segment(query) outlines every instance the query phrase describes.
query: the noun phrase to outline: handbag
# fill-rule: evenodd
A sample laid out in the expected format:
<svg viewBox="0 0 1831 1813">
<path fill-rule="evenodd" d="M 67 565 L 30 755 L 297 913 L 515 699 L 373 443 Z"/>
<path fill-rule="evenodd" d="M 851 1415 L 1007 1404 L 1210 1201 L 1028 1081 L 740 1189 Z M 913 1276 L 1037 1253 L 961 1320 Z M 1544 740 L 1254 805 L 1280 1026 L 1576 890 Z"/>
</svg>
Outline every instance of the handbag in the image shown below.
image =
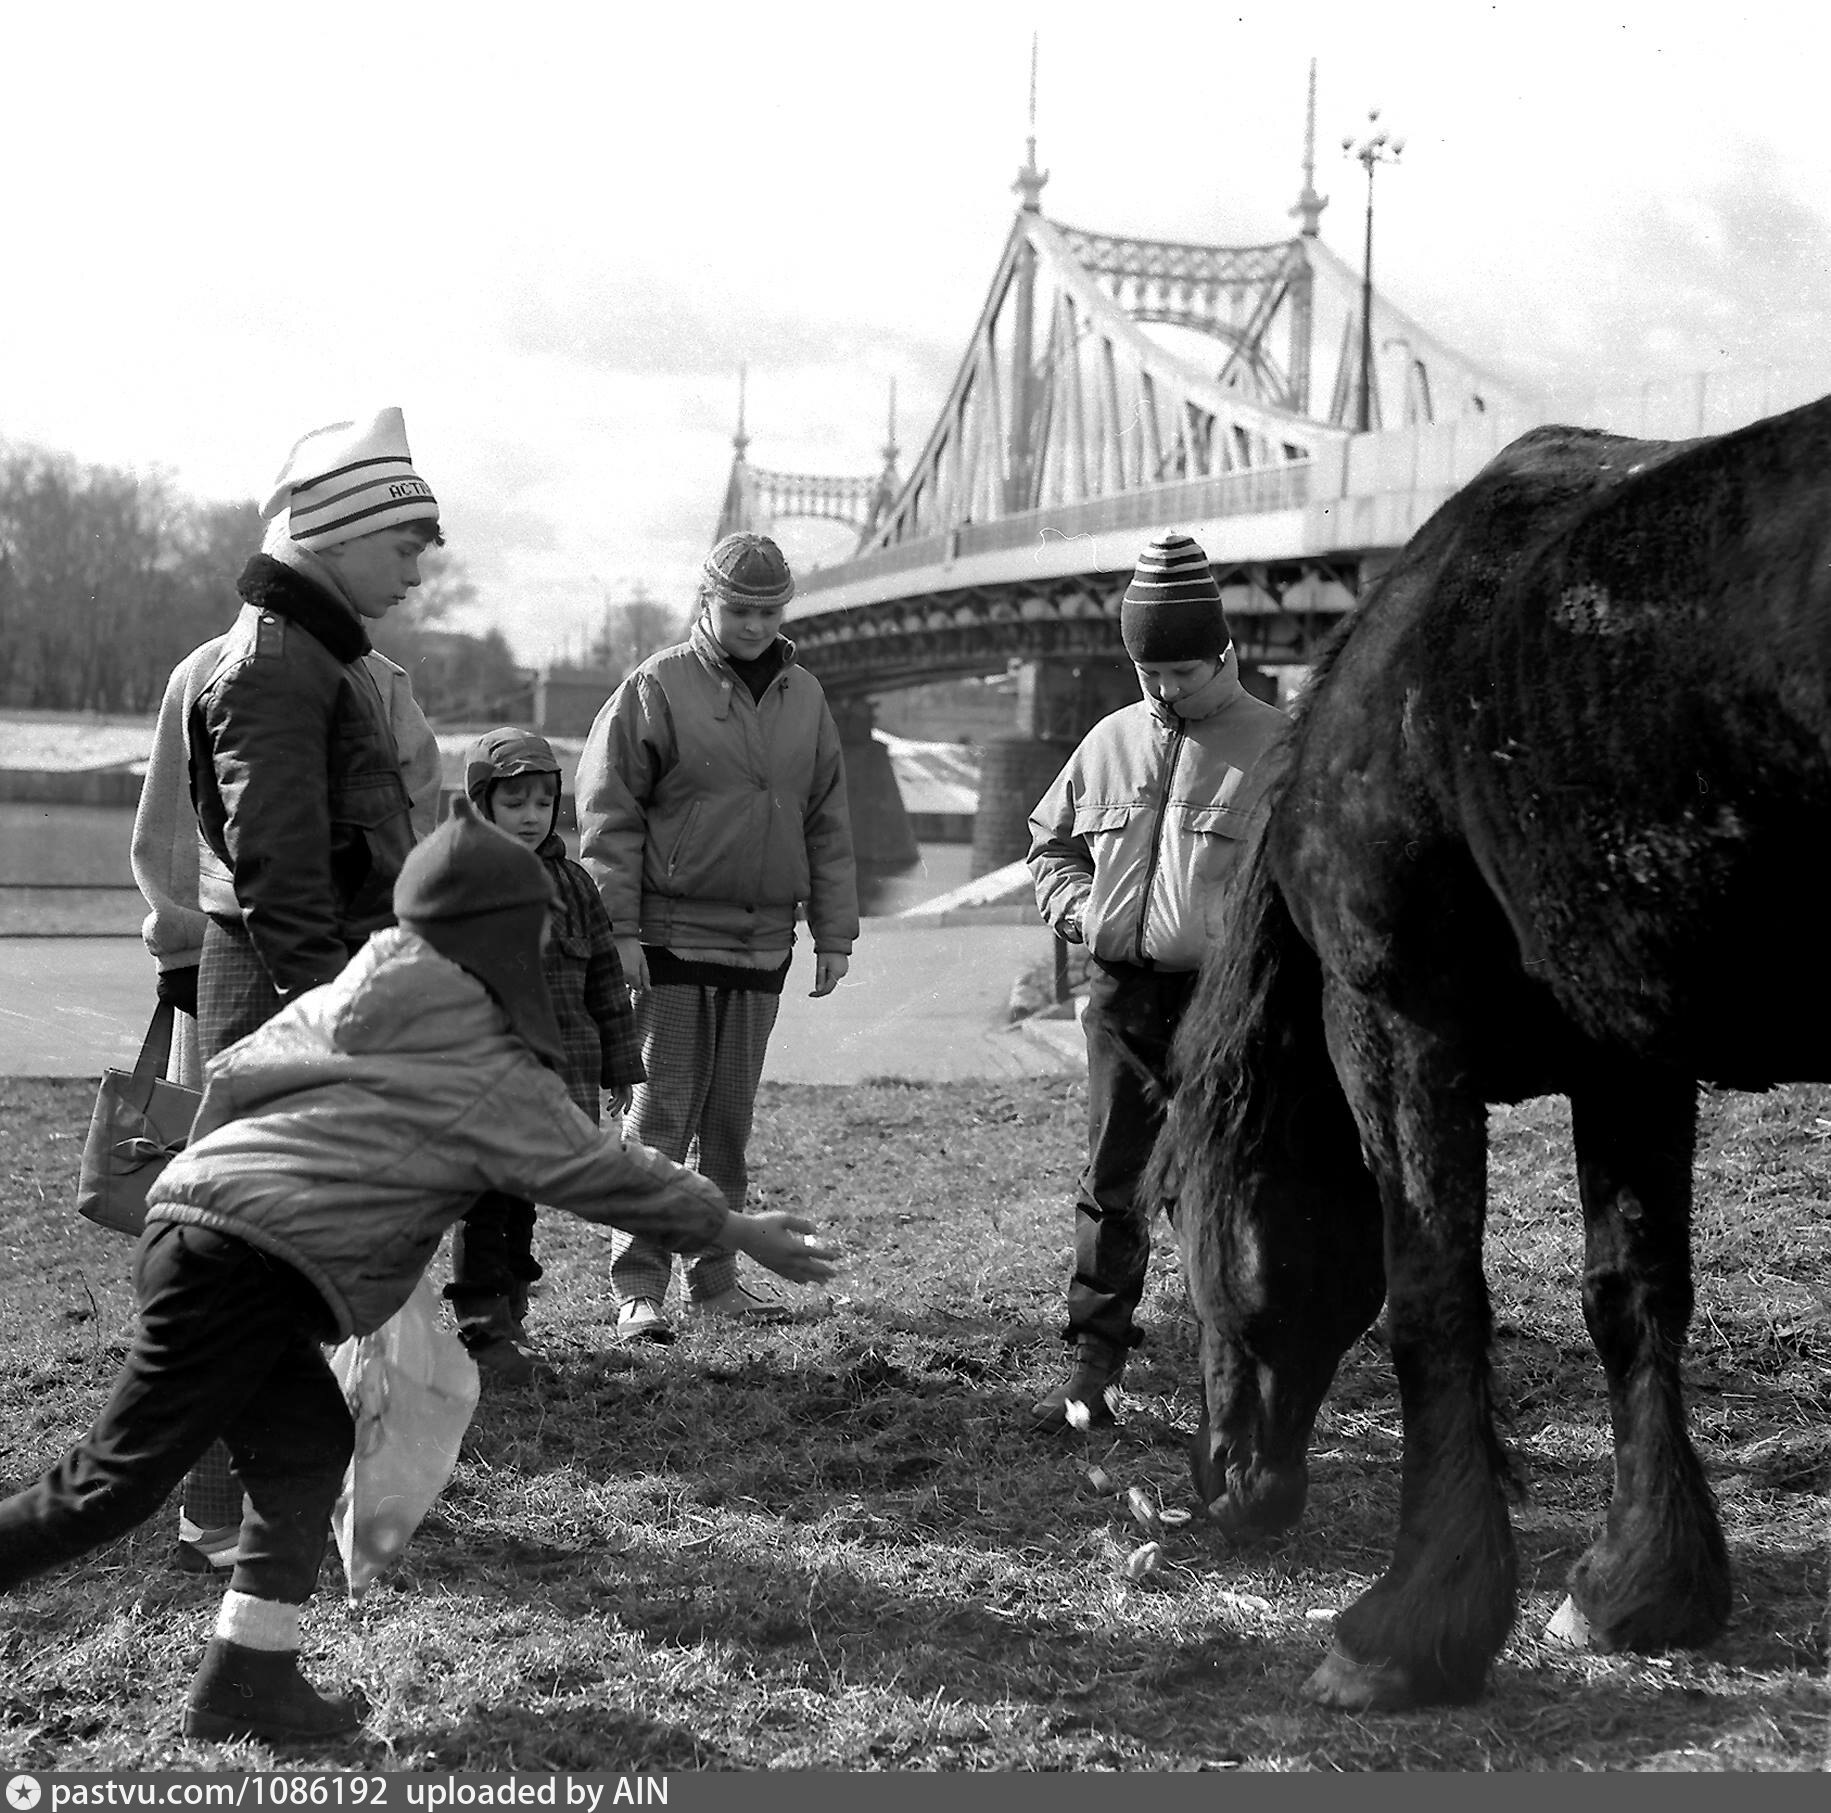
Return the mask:
<svg viewBox="0 0 1831 1813">
<path fill-rule="evenodd" d="M 110 1069 L 103 1073 L 81 1160 L 76 1203 L 77 1213 L 107 1228 L 138 1236 L 145 1225 L 147 1191 L 172 1157 L 185 1147 L 202 1097 L 200 1092 L 165 1078 L 172 1043 L 175 1008 L 163 1002 L 155 1010 L 132 1072 Z"/>
</svg>

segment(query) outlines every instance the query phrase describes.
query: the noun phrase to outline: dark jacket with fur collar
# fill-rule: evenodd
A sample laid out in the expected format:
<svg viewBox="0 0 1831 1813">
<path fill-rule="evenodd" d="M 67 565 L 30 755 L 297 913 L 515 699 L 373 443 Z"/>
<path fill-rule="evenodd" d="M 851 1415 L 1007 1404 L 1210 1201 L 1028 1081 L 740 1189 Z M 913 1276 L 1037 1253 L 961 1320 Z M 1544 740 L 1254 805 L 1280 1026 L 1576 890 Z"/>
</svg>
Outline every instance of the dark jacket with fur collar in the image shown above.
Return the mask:
<svg viewBox="0 0 1831 1813">
<path fill-rule="evenodd" d="M 195 700 L 187 722 L 193 800 L 202 836 L 199 901 L 209 915 L 243 922 L 276 989 L 288 996 L 332 979 L 372 932 L 393 922 L 392 888 L 412 841 L 409 801 L 386 709 L 361 658 L 371 647 L 362 619 L 345 603 L 271 556 L 256 555 L 238 583 L 244 604 L 214 671 Z"/>
</svg>

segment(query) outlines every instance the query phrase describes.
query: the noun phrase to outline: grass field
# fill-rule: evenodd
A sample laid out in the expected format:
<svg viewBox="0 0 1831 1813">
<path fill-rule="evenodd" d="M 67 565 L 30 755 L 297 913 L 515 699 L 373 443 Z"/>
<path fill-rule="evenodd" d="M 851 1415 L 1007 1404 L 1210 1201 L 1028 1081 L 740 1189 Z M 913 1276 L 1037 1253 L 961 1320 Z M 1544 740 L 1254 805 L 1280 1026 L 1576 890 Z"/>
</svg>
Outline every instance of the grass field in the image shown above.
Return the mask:
<svg viewBox="0 0 1831 1813">
<path fill-rule="evenodd" d="M 532 1320 L 564 1375 L 546 1391 L 485 1394 L 453 1482 L 397 1569 L 351 1609 L 334 1555 L 306 1620 L 307 1670 L 321 1685 L 361 1684 L 374 1709 L 360 1741 L 318 1754 L 331 1767 L 455 1771 L 762 1769 L 1822 1769 L 1828 1765 L 1827 1603 L 1831 1565 L 1831 1090 L 1708 1100 L 1697 1213 L 1698 1303 L 1687 1367 L 1694 1430 L 1728 1530 L 1735 1580 L 1733 1625 L 1706 1653 L 1602 1658 L 1546 1645 L 1539 1635 L 1605 1509 L 1609 1471 L 1604 1398 L 1576 1296 L 1581 1243 L 1562 1104 L 1496 1111 L 1490 1249 L 1503 1432 L 1528 1488 L 1515 1510 L 1523 1588 L 1522 1618 L 1477 1706 L 1366 1719 L 1319 1711 L 1299 1696 L 1334 1614 L 1383 1568 L 1396 1518 L 1400 1419 L 1377 1329 L 1350 1352 L 1316 1432 L 1310 1510 L 1299 1532 L 1271 1548 L 1229 1550 L 1191 1502 L 1183 1443 L 1198 1414 L 1192 1329 L 1172 1248 L 1161 1249 L 1144 1309 L 1152 1340 L 1130 1372 L 1118 1429 L 1045 1438 L 1027 1428 L 1026 1405 L 1054 1380 L 1084 1102 L 1078 1081 L 763 1091 L 754 1186 L 769 1205 L 803 1208 L 844 1242 L 851 1260 L 822 1323 L 734 1334 L 691 1330 L 674 1348 L 621 1352 L 608 1337 L 607 1238 L 562 1216 L 543 1220 L 538 1245 L 550 1279 Z M 188 1744 L 177 1710 L 214 1608 L 214 1588 L 170 1571 L 171 1511 L 133 1537 L 0 1603 L 0 1753 L 11 1766 L 72 1769 L 292 1767 L 261 1746 Z M 60 1453 L 97 1408 L 130 1335 L 129 1243 L 77 1221 L 68 1205 L 92 1084 L 0 1081 L 0 1264 L 9 1324 L 0 1348 L 1 1483 L 17 1487 Z M 1135 1586 L 1122 1565 L 1144 1535 L 1125 1503 L 1129 1487 L 1196 1518 L 1167 1535 L 1163 1568 Z"/>
</svg>

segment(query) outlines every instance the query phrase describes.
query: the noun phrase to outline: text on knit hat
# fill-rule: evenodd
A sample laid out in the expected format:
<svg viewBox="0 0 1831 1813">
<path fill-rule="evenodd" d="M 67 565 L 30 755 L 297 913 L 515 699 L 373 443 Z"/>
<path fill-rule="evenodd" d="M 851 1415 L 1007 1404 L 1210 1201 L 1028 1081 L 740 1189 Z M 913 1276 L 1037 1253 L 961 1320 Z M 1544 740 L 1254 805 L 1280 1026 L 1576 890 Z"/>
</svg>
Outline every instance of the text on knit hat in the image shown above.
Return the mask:
<svg viewBox="0 0 1831 1813">
<path fill-rule="evenodd" d="M 260 514 L 267 520 L 285 513 L 290 539 L 316 552 L 373 533 L 413 522 L 437 524 L 440 512 L 431 488 L 412 467 L 402 410 L 390 407 L 364 422 L 338 422 L 313 431 L 296 442 Z"/>
</svg>

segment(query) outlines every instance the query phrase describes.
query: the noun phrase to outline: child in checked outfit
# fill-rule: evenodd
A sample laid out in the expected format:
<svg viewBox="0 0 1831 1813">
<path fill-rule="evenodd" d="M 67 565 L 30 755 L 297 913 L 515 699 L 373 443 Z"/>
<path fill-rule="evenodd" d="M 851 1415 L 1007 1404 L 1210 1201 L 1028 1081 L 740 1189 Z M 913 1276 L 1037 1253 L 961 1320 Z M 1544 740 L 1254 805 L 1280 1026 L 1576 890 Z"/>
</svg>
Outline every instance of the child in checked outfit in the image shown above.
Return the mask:
<svg viewBox="0 0 1831 1813">
<path fill-rule="evenodd" d="M 558 829 L 562 772 L 549 742 L 533 733 L 505 725 L 483 735 L 466 752 L 465 791 L 480 815 L 541 857 L 553 889 L 553 922 L 542 962 L 561 1036 L 563 1079 L 574 1104 L 597 1121 L 602 1088 L 617 1117 L 629 1109 L 632 1086 L 645 1080 L 634 1014 L 609 917 L 590 875 L 568 857 Z M 461 1337 L 482 1371 L 512 1384 L 524 1384 L 547 1371 L 524 1326 L 530 1284 L 543 1274 L 531 1251 L 536 1208 L 525 1200 L 490 1191 L 453 1231 L 453 1276 L 444 1293 L 454 1306 Z"/>
<path fill-rule="evenodd" d="M 397 925 L 374 933 L 333 980 L 303 993 L 213 1061 L 192 1142 L 153 1185 L 134 1270 L 140 1325 L 111 1395 L 88 1434 L 37 1482 L 0 1503 L 0 1591 L 82 1556 L 150 1518 L 217 1435 L 225 1438 L 246 1496 L 236 1565 L 183 1715 L 187 1737 L 297 1741 L 338 1737 L 361 1723 L 356 1704 L 323 1698 L 299 1674 L 300 1612 L 315 1585 L 353 1441 L 352 1419 L 322 1346 L 375 1330 L 404 1304 L 446 1230 L 486 1188 L 540 1200 L 586 1219 L 639 1231 L 665 1248 L 742 1251 L 785 1278 L 808 1283 L 830 1276 L 836 1252 L 811 1240 L 812 1223 L 783 1213 L 732 1214 L 715 1185 L 656 1153 L 599 1130 L 572 1102 L 560 1077 L 561 1040 L 539 959 L 553 894 L 542 861 L 458 800 L 451 818 L 406 857 L 393 892 Z"/>
</svg>

